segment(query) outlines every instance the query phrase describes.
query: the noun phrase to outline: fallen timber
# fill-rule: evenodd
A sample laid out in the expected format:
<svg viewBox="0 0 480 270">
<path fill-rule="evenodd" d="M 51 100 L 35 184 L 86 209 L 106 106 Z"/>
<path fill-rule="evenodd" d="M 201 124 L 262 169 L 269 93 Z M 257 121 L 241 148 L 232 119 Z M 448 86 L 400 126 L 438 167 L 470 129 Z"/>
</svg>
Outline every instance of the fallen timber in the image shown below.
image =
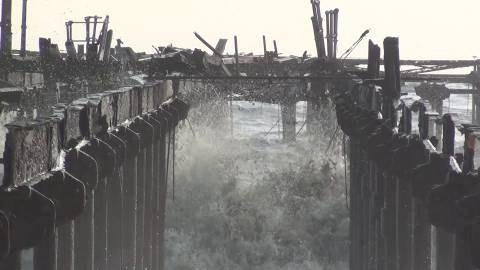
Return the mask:
<svg viewBox="0 0 480 270">
<path fill-rule="evenodd" d="M 140 87 L 129 87 L 90 95 L 69 105 L 56 105 L 50 117 L 33 120 L 16 121 L 6 125 L 9 130 L 3 159 L 5 171 L 0 193 L 0 269 L 22 269 L 20 260 L 23 249 L 34 248 L 34 269 L 161 269 L 163 264 L 163 236 L 166 190 L 166 182 L 169 176 L 167 167 L 172 167 L 170 149 L 175 140 L 174 130 L 179 122 L 187 117 L 188 105 L 177 98 L 172 81 L 159 81 Z"/>
<path fill-rule="evenodd" d="M 480 267 L 478 250 L 479 230 L 479 190 L 480 178 L 476 166 L 478 162 L 475 153 L 480 128 L 477 124 L 454 123 L 451 115 L 428 110 L 425 101 L 406 103 L 400 99 L 398 45 L 398 39 L 387 38 L 384 43 L 385 51 L 385 76 L 381 87 L 372 83 L 368 79 L 360 81 L 351 88 L 346 88 L 335 97 L 335 104 L 338 124 L 349 138 L 350 182 L 350 269 L 396 269 L 401 270 L 422 269 L 475 269 Z M 456 126 L 464 135 L 465 143 L 462 151 L 455 147 Z M 413 132 L 412 114 L 418 114 L 418 132 Z M 377 79 L 374 73 L 370 79 Z M 368 62 L 379 65 L 378 61 Z"/>
</svg>

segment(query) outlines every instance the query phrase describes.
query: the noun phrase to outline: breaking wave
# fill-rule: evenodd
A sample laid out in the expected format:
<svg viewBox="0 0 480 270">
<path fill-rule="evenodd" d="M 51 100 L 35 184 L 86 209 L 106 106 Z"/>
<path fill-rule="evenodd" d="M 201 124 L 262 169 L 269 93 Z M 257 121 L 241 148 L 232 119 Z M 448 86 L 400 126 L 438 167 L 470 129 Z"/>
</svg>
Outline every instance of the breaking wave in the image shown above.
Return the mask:
<svg viewBox="0 0 480 270">
<path fill-rule="evenodd" d="M 234 122 L 234 138 L 231 133 L 230 110 L 226 102 L 218 101 L 192 109 L 189 117 L 192 127 L 185 123 L 178 129 L 177 142 L 175 201 L 169 196 L 167 204 L 166 253 L 166 269 L 184 270 L 249 269 L 348 269 L 348 211 L 346 207 L 344 165 L 341 154 L 341 140 L 337 139 L 330 151 L 326 152 L 331 136 L 315 139 L 302 133 L 296 142 L 283 144 L 277 136 L 265 133 L 275 124 L 278 109 L 276 105 L 233 102 Z M 297 115 L 301 117 L 303 109 L 299 108 Z"/>
</svg>

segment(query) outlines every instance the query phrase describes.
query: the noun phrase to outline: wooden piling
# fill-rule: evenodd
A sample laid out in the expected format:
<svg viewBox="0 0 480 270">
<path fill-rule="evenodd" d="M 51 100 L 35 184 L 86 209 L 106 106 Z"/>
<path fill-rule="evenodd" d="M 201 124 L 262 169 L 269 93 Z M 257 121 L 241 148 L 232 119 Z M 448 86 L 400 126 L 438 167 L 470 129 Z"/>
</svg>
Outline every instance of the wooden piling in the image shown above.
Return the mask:
<svg viewBox="0 0 480 270">
<path fill-rule="evenodd" d="M 435 228 L 436 240 L 435 250 L 436 254 L 436 270 L 450 270 L 454 269 L 455 236 L 454 234 L 448 232 L 441 228 L 437 227 Z M 442 149 L 442 153 L 447 156 L 454 156 L 455 142 L 455 125 L 450 115 L 448 113 L 442 117 L 442 125 L 443 133 L 442 137 L 443 144 Z"/>
<path fill-rule="evenodd" d="M 164 239 L 165 217 L 166 206 L 167 190 L 167 184 L 168 178 L 166 174 L 167 156 L 167 148 L 169 144 L 168 139 L 168 129 L 169 129 L 166 125 L 162 133 L 160 141 L 159 162 L 159 168 L 160 172 L 158 189 L 159 195 L 159 209 L 158 216 L 159 214 L 158 237 L 158 262 L 160 270 L 164 269 L 164 254 L 165 256 L 164 247 Z"/>
<path fill-rule="evenodd" d="M 25 57 L 26 55 L 26 41 L 27 21 L 27 0 L 23 0 L 22 3 L 22 17 L 21 36 L 20 55 L 21 57 Z"/>
<path fill-rule="evenodd" d="M 413 270 L 430 269 L 431 265 L 431 239 L 432 227 L 428 218 L 428 211 L 425 204 L 419 198 L 413 198 L 413 248 L 412 250 Z M 421 140 L 429 139 L 430 135 L 429 124 L 430 120 L 426 112 L 426 108 L 424 105 L 419 108 L 419 118 L 418 122 L 420 137 Z"/>
<path fill-rule="evenodd" d="M 108 212 L 107 221 L 107 264 L 108 270 L 122 269 L 122 250 L 125 248 L 122 240 L 124 235 L 123 224 L 123 208 L 124 200 L 122 192 L 122 188 L 124 180 L 124 166 L 128 166 L 124 164 L 119 168 L 115 169 L 112 176 L 107 178 L 107 198 L 108 196 L 107 205 Z"/>
<path fill-rule="evenodd" d="M 393 128 L 397 126 L 397 119 L 395 105 L 394 105 L 400 96 L 399 52 L 399 47 L 398 38 L 387 37 L 384 41 L 384 55 L 385 77 L 385 81 L 382 94 L 383 94 L 383 99 L 382 114 L 384 118 L 389 120 L 389 126 Z M 392 177 L 386 177 L 385 180 L 384 193 L 385 197 L 383 215 L 385 250 L 385 269 L 393 270 L 398 269 L 398 244 L 396 235 L 397 229 L 396 215 L 397 207 L 397 202 L 396 198 L 397 194 L 397 181 Z"/>
<path fill-rule="evenodd" d="M 152 239 L 152 225 L 153 217 L 152 213 L 153 207 L 152 201 L 153 193 L 153 185 L 154 153 L 154 144 L 153 144 L 146 149 L 145 183 L 144 184 L 145 195 L 144 222 L 144 247 L 143 251 L 144 259 L 144 269 L 152 269 L 152 250 L 153 246 Z"/>
<path fill-rule="evenodd" d="M 398 248 L 398 270 L 412 270 L 412 256 L 411 249 L 413 245 L 413 235 L 412 212 L 413 211 L 412 200 L 413 195 L 412 190 L 411 180 L 406 177 L 399 177 L 397 180 L 397 232 Z M 412 112 L 406 105 L 403 109 L 402 118 L 403 122 L 402 124 L 404 134 L 410 134 L 412 129 Z"/>
<path fill-rule="evenodd" d="M 34 266 L 34 270 L 42 270 L 46 269 L 57 270 L 57 233 L 53 232 L 46 236 L 41 242 L 41 243 L 34 248 L 34 256 L 33 260 Z"/>
<path fill-rule="evenodd" d="M 378 78 L 379 74 L 380 64 L 380 47 L 379 47 L 370 40 L 369 39 L 368 59 L 368 67 L 367 71 L 369 80 L 370 79 L 374 79 Z"/>
<path fill-rule="evenodd" d="M 58 236 L 57 264 L 58 270 L 62 269 L 69 270 L 74 270 L 74 228 L 75 221 L 71 221 L 66 224 L 60 226 L 56 229 Z"/>
<path fill-rule="evenodd" d="M 274 51 L 274 56 L 277 57 L 279 56 L 277 44 L 276 40 L 273 41 Z"/>
<path fill-rule="evenodd" d="M 103 179 L 99 184 L 95 192 L 95 218 L 94 216 L 95 224 L 95 242 L 94 265 L 94 269 L 106 269 L 107 265 L 107 219 L 108 215 L 107 206 L 107 179 Z"/>
<path fill-rule="evenodd" d="M 152 228 L 151 232 L 152 248 L 152 269 L 160 269 L 160 262 L 159 253 L 160 243 L 158 242 L 160 230 L 159 226 L 160 222 L 160 214 L 159 216 L 160 206 L 159 202 L 160 198 L 160 186 L 161 182 L 160 177 L 161 177 L 160 164 L 160 134 L 154 144 L 153 159 L 153 169 L 152 181 L 152 208 L 151 212 L 152 218 Z M 163 127 L 159 127 L 156 131 L 161 132 Z"/>
<path fill-rule="evenodd" d="M 239 58 L 238 41 L 237 36 L 234 36 L 235 52 L 235 59 L 236 75 L 238 76 L 240 75 L 239 62 Z"/>
<path fill-rule="evenodd" d="M 75 233 L 74 240 L 74 269 L 94 270 L 94 241 L 95 237 L 94 232 L 95 196 L 95 190 L 91 190 L 87 192 L 87 201 L 86 206 L 83 213 L 75 220 L 74 233 Z"/>
<path fill-rule="evenodd" d="M 136 215 L 137 213 L 136 209 L 137 199 L 137 155 L 128 155 L 126 160 L 124 184 L 123 196 L 124 200 L 123 223 L 124 232 L 123 239 L 124 246 L 123 255 L 123 260 L 124 268 L 129 269 L 136 269 L 136 224 L 137 219 Z"/>
<path fill-rule="evenodd" d="M 268 75 L 270 70 L 268 69 L 270 68 L 269 65 L 270 65 L 269 61 L 269 57 L 267 49 L 266 37 L 267 36 L 263 35 L 263 40 L 264 58 L 264 69 L 265 67 L 264 74 L 267 75 Z"/>
<path fill-rule="evenodd" d="M 137 222 L 136 229 L 136 267 L 139 269 L 144 269 L 144 231 L 145 209 L 145 183 L 146 161 L 146 150 L 144 147 L 140 152 L 137 161 L 137 190 L 136 213 Z"/>
<path fill-rule="evenodd" d="M 21 260 L 21 256 L 22 252 L 21 251 L 17 251 L 13 250 L 8 256 L 8 257 L 1 261 L 0 262 L 0 269 L 3 270 L 22 270 Z"/>
<path fill-rule="evenodd" d="M 2 11 L 1 26 L 1 30 L 0 45 L 1 53 L 3 57 L 12 55 L 11 54 L 12 46 L 12 34 L 11 30 L 12 22 L 11 24 L 12 8 L 12 0 L 2 0 Z"/>
</svg>

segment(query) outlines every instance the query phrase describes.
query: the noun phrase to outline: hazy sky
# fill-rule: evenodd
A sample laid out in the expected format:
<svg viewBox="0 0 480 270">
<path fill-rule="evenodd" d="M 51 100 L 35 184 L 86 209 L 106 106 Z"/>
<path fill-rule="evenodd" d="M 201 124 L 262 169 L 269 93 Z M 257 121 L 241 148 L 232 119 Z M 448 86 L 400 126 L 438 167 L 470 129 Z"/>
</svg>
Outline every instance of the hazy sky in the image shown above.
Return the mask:
<svg viewBox="0 0 480 270">
<path fill-rule="evenodd" d="M 28 0 L 29 9 L 27 46 L 29 50 L 38 50 L 38 37 L 50 37 L 63 48 L 66 36 L 64 22 L 68 19 L 79 20 L 88 15 L 110 15 L 115 38 L 121 38 L 128 45 L 139 51 L 153 52 L 151 45 L 163 45 L 171 43 L 175 46 L 192 48 L 196 47 L 205 49 L 191 32 L 197 31 L 213 44 L 221 37 L 228 38 L 227 51 L 233 52 L 233 35 L 238 35 L 240 51 L 245 52 L 263 52 L 261 35 L 266 34 L 272 50 L 271 40 L 276 39 L 281 53 L 300 55 L 306 50 L 313 54 L 315 49 L 310 18 L 312 14 L 310 0 L 244 0 L 240 1 L 226 0 L 87 0 Z M 364 30 L 371 28 L 371 33 L 368 37 L 379 43 L 383 43 L 383 38 L 390 35 L 400 37 L 400 53 L 402 59 L 471 59 L 476 55 L 480 56 L 480 26 L 480 20 L 477 16 L 480 5 L 478 0 L 336 0 L 321 0 L 322 12 L 336 7 L 340 8 L 339 31 L 339 50 L 340 54 L 352 44 Z M 19 48 L 21 16 L 21 0 L 14 0 L 13 18 L 14 48 Z M 366 57 L 366 41 L 364 41 L 351 56 Z M 79 27 L 73 32 L 80 37 L 84 37 L 84 29 Z"/>
</svg>

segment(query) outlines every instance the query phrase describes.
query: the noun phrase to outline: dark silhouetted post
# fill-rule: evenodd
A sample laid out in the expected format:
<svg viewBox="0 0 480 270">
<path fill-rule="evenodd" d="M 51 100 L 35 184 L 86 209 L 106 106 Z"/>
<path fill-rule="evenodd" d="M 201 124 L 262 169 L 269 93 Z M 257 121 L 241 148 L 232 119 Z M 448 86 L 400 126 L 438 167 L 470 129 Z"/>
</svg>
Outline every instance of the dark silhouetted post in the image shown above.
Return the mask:
<svg viewBox="0 0 480 270">
<path fill-rule="evenodd" d="M 27 21 L 27 0 L 23 0 L 22 13 L 21 39 L 21 43 L 20 56 L 25 57 L 26 55 L 26 39 Z"/>
<path fill-rule="evenodd" d="M 398 38 L 388 37 L 384 41 L 384 51 L 385 81 L 383 89 L 383 99 L 382 114 L 385 119 L 390 121 L 389 124 L 391 128 L 396 127 L 397 119 L 395 105 L 400 96 L 399 56 L 399 47 Z M 397 207 L 396 203 L 397 185 L 396 180 L 392 177 L 386 177 L 385 182 L 385 188 L 384 221 L 385 259 L 385 269 L 394 270 L 398 268 L 398 255 L 396 233 L 397 229 L 396 214 Z"/>
<path fill-rule="evenodd" d="M 432 228 L 428 216 L 428 211 L 424 203 L 418 199 L 414 199 L 413 209 L 414 213 L 413 234 L 414 239 L 412 252 L 413 254 L 413 269 L 416 270 L 430 269 L 431 265 L 431 234 Z M 423 104 L 419 110 L 419 128 L 420 138 L 423 140 L 429 139 L 430 134 L 429 125 L 429 118 L 426 112 L 426 108 Z"/>
<path fill-rule="evenodd" d="M 234 36 L 235 52 L 235 63 L 237 76 L 241 75 L 240 74 L 239 65 L 239 58 L 238 41 L 237 36 Z"/>
<path fill-rule="evenodd" d="M 447 232 L 439 227 L 435 227 L 436 239 L 436 270 L 449 270 L 454 269 L 454 258 L 455 238 L 454 234 Z M 455 136 L 455 125 L 452 120 L 451 115 L 445 114 L 442 118 L 443 135 L 442 141 L 443 139 L 442 153 L 447 156 L 454 156 Z"/>
</svg>

